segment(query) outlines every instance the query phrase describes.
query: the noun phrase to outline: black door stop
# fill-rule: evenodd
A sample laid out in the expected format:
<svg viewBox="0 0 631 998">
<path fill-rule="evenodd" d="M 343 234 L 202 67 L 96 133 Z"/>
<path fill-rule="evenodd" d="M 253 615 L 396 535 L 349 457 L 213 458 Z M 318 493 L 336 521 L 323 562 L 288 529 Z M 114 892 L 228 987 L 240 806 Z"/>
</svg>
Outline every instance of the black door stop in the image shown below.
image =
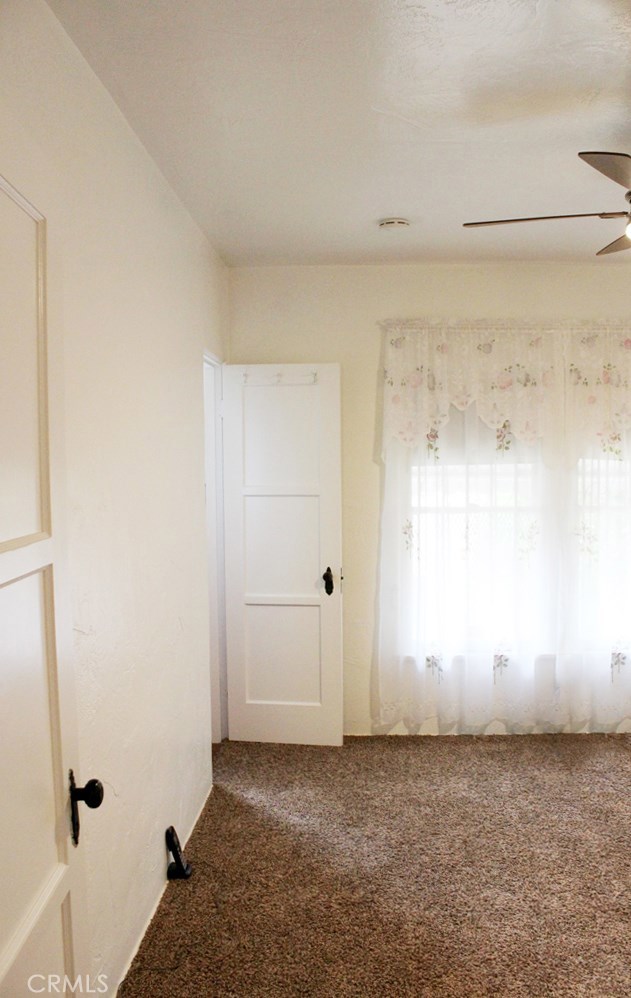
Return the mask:
<svg viewBox="0 0 631 998">
<path fill-rule="evenodd" d="M 169 880 L 180 879 L 188 879 L 192 873 L 192 868 L 182 855 L 182 851 L 179 839 L 174 826 L 169 826 L 166 831 L 165 835 L 167 850 L 173 855 L 173 860 L 169 865 L 167 869 L 167 877 Z"/>
</svg>

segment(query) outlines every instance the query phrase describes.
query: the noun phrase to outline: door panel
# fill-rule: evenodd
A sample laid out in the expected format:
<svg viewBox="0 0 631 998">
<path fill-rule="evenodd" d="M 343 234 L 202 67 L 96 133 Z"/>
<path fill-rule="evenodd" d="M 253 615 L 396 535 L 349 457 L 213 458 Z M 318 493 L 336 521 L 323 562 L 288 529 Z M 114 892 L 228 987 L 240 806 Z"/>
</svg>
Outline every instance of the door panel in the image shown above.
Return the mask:
<svg viewBox="0 0 631 998">
<path fill-rule="evenodd" d="M 69 701 L 71 677 L 67 658 L 61 675 L 56 638 L 58 537 L 52 533 L 49 490 L 51 449 L 48 433 L 48 384 L 46 355 L 45 274 L 45 222 L 40 213 L 0 177 L 0 360 L 3 383 L 0 405 L 0 700 L 4 708 L 0 734 L 0 837 L 5 851 L 0 882 L 0 995 L 28 995 L 28 978 L 33 974 L 70 974 L 85 968 L 84 949 L 71 925 L 82 925 L 83 895 L 80 863 L 71 845 L 67 806 L 67 773 L 70 765 L 76 765 L 76 731 Z"/>
<path fill-rule="evenodd" d="M 297 705 L 304 704 L 319 706 L 321 701 L 320 626 L 319 607 L 313 606 L 275 605 L 247 605 L 245 615 L 245 654 L 246 694 L 248 703 Z"/>
<path fill-rule="evenodd" d="M 0 489 L 0 549 L 16 545 L 48 529 L 48 502 L 45 454 L 46 440 L 46 387 L 42 377 L 44 340 L 43 317 L 44 222 L 40 215 L 0 178 L 0 288 L 2 295 L 0 350 L 0 368 L 7 390 L 0 393 L 0 466 L 5 487 Z"/>
<path fill-rule="evenodd" d="M 4 623 L 0 633 L 0 702 L 11 706 L 3 720 L 3 750 L 0 756 L 0 777 L 5 790 L 4 805 L 0 813 L 0 841 L 11 844 L 11 861 L 5 864 L 3 880 L 13 903 L 0 907 L 0 949 L 7 945 L 14 930 L 14 917 L 25 917 L 33 901 L 52 874 L 59 859 L 58 847 L 49 830 L 55 827 L 54 758 L 54 738 L 51 723 L 49 682 L 55 685 L 54 663 L 48 662 L 42 573 L 35 573 L 0 588 L 0 618 Z"/>
<path fill-rule="evenodd" d="M 314 576 L 314 565 L 319 566 L 319 500 L 314 496 L 245 496 L 244 503 L 246 590 L 251 594 L 267 594 L 280 593 L 297 596 L 313 594 L 314 584 L 319 581 Z"/>
<path fill-rule="evenodd" d="M 319 452 L 319 409 L 314 393 L 314 385 L 290 384 L 286 380 L 260 384 L 254 381 L 253 369 L 249 368 L 243 388 L 243 425 L 248 429 L 244 441 L 244 485 L 255 487 L 290 485 L 310 489 L 318 482 Z"/>
<path fill-rule="evenodd" d="M 62 982 L 66 974 L 73 979 L 73 973 L 67 969 L 73 965 L 68 958 L 68 941 L 70 937 L 70 919 L 67 915 L 69 908 L 69 897 L 67 894 L 64 902 L 60 903 L 58 897 L 53 903 L 48 897 L 42 907 L 44 912 L 36 919 L 26 936 L 26 941 L 20 953 L 20 959 L 15 961 L 0 985 L 0 994 L 9 998 L 19 998 L 35 993 L 40 989 L 49 990 L 46 986 L 48 975 L 56 975 Z M 30 989 L 28 983 L 32 977 Z"/>
<path fill-rule="evenodd" d="M 337 365 L 228 366 L 224 367 L 224 463 L 229 724 L 230 739 L 320 744 L 342 744 L 341 557 L 339 369 Z M 322 575 L 330 565 L 336 582 L 332 595 L 326 595 Z"/>
</svg>

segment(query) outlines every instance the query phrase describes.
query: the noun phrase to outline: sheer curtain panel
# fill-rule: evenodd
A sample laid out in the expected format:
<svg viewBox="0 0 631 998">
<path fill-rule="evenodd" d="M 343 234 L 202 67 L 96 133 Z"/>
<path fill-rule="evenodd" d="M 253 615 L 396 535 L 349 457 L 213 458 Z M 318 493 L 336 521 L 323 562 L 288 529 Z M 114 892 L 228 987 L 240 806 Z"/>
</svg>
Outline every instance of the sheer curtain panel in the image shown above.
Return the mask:
<svg viewBox="0 0 631 998">
<path fill-rule="evenodd" d="M 378 624 L 373 682 L 374 731 L 406 730 L 413 733 L 464 733 L 631 730 L 631 325 L 580 325 L 546 327 L 418 321 L 384 323 L 383 471 Z"/>
</svg>

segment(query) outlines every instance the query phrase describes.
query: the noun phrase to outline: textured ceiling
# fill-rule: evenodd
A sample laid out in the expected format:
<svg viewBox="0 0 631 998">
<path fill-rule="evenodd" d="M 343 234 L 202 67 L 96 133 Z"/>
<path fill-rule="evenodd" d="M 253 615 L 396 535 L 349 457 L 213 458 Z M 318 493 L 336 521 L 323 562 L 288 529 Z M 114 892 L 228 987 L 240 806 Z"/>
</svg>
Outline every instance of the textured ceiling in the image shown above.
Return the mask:
<svg viewBox="0 0 631 998">
<path fill-rule="evenodd" d="M 625 210 L 624 190 L 578 159 L 579 150 L 631 151 L 631 2 L 625 0 L 229 0 L 48 0 L 49 5 L 110 93 L 185 204 L 227 264 L 528 260 L 586 260 L 623 232 L 623 220 L 580 219 L 466 230 L 463 221 L 531 215 Z M 376 221 L 391 215 L 409 217 L 408 229 L 383 232 Z M 599 259 L 598 266 L 631 265 L 631 251 Z"/>
</svg>

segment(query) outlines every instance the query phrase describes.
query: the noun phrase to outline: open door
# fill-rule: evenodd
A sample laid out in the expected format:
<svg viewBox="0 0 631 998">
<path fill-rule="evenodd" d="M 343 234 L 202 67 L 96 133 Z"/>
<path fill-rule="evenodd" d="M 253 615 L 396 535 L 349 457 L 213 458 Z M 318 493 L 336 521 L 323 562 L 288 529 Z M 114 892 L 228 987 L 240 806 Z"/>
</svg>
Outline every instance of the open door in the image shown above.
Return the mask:
<svg viewBox="0 0 631 998">
<path fill-rule="evenodd" d="M 48 428 L 48 395 L 45 308 L 45 221 L 41 214 L 0 177 L 0 369 L 3 378 L 0 399 L 0 700 L 3 709 L 0 736 L 2 899 L 0 906 L 0 995 L 19 996 L 49 990 L 49 982 L 82 974 L 85 989 L 87 948 L 83 945 L 83 884 L 79 851 L 72 845 L 69 802 L 69 768 L 77 768 L 73 693 L 68 658 L 59 654 L 56 631 L 60 613 L 58 535 L 54 530 L 50 494 L 51 464 L 56 471 Z"/>
<path fill-rule="evenodd" d="M 288 365 L 224 366 L 223 384 L 225 554 L 229 739 L 233 740 L 338 745 L 343 741 L 340 417 L 339 365 L 318 365 Z"/>
</svg>

